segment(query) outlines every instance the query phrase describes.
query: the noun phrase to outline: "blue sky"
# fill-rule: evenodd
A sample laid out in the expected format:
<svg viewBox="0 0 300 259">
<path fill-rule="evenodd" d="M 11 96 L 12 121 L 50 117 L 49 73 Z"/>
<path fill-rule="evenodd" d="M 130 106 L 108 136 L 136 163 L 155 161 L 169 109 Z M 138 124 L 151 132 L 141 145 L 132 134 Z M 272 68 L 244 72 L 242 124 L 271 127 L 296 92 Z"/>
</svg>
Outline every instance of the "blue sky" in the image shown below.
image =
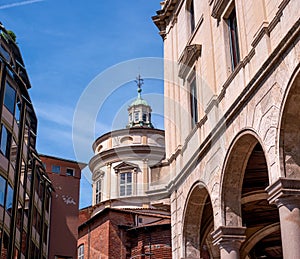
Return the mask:
<svg viewBox="0 0 300 259">
<path fill-rule="evenodd" d="M 69 159 L 78 159 L 73 149 L 72 129 L 74 112 L 82 95 L 94 84 L 98 90 L 94 92 L 100 97 L 108 85 L 111 89 L 107 91 L 99 106 L 95 107 L 98 113 L 96 122 L 85 126 L 94 130 L 94 139 L 109 130 L 124 127 L 127 122 L 127 106 L 136 96 L 136 87 L 133 75 L 142 74 L 147 74 L 148 62 L 144 62 L 142 58 L 151 57 L 162 57 L 163 43 L 151 18 L 160 7 L 159 1 L 150 0 L 118 0 L 112 1 L 90 0 L 86 1 L 72 0 L 34 0 L 30 1 L 2 0 L 0 4 L 0 20 L 6 28 L 14 31 L 16 35 L 32 85 L 30 92 L 39 120 L 37 149 L 40 153 L 52 155 Z M 154 103 L 163 95 L 163 84 L 161 79 L 151 75 L 145 81 L 142 95 L 148 100 L 154 111 L 153 121 L 157 128 L 163 128 L 162 106 L 161 101 L 156 107 Z M 91 192 L 89 171 L 85 170 L 82 181 L 80 207 L 88 206 L 91 202 Z M 92 154 L 91 147 L 82 158 L 87 164 Z M 158 62 L 157 68 L 163 70 L 162 63 Z M 122 78 L 120 70 L 127 75 Z M 137 58 L 140 62 L 129 62 Z M 113 81 L 118 82 L 112 87 Z M 90 148 L 92 143 L 87 143 Z"/>
</svg>

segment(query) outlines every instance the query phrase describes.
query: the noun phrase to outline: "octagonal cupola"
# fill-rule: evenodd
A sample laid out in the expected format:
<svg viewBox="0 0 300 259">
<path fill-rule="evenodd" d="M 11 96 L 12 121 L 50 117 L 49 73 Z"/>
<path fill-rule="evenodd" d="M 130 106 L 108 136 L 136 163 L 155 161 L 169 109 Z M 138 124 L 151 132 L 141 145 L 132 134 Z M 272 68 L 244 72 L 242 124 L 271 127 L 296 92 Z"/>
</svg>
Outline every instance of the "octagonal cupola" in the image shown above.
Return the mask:
<svg viewBox="0 0 300 259">
<path fill-rule="evenodd" d="M 151 122 L 151 114 L 152 110 L 150 105 L 141 96 L 142 89 L 141 88 L 144 82 L 140 75 L 136 78 L 135 82 L 136 82 L 138 87 L 137 89 L 138 95 L 136 99 L 132 102 L 128 109 L 128 123 L 127 128 L 139 127 L 148 128 L 154 128 Z"/>
</svg>

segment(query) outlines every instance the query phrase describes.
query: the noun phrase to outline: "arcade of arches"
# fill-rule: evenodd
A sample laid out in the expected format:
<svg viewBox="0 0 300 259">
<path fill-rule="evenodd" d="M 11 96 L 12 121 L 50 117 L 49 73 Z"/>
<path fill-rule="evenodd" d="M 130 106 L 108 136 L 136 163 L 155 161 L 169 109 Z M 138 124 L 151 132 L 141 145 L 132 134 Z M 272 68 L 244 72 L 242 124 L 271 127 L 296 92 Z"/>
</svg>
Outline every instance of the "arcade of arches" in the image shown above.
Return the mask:
<svg viewBox="0 0 300 259">
<path fill-rule="evenodd" d="M 300 258 L 300 149 L 300 73 L 298 73 L 287 92 L 285 99 L 282 103 L 281 114 L 278 130 L 278 154 L 281 165 L 281 177 L 271 181 L 269 167 L 266 153 L 261 142 L 255 133 L 248 132 L 242 133 L 236 139 L 229 151 L 225 164 L 221 190 L 221 196 L 223 227 L 214 227 L 214 213 L 209 192 L 204 183 L 198 182 L 191 188 L 186 203 L 183 221 L 183 237 L 185 258 L 200 258 L 207 259 L 211 258 L 232 259 L 243 258 L 247 259 L 270 258 Z"/>
</svg>

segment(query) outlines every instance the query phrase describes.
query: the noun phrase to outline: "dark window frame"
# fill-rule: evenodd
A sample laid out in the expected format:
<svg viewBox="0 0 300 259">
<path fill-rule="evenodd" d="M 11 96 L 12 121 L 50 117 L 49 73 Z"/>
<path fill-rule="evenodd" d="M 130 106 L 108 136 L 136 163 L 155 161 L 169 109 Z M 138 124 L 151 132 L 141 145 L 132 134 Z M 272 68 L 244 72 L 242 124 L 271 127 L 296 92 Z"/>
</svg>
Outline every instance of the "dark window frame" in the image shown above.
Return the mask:
<svg viewBox="0 0 300 259">
<path fill-rule="evenodd" d="M 232 71 L 235 69 L 240 61 L 240 51 L 239 46 L 238 33 L 237 20 L 235 8 L 234 7 L 230 14 L 226 20 L 228 28 L 229 39 L 230 53 L 231 65 Z"/>
<path fill-rule="evenodd" d="M 0 143 L 0 151 L 8 160 L 10 157 L 10 151 L 12 139 L 12 135 L 8 128 L 3 124 L 1 124 L 1 128 Z M 6 135 L 4 135 L 5 133 L 3 132 L 6 132 Z M 3 142 L 4 140 L 5 138 L 5 143 Z"/>
<path fill-rule="evenodd" d="M 195 15 L 194 2 L 195 1 L 191 0 L 188 5 L 187 11 L 188 10 L 189 19 L 190 33 L 192 34 L 195 30 L 196 25 L 195 22 Z"/>
<path fill-rule="evenodd" d="M 196 76 L 194 75 L 189 82 L 190 106 L 191 124 L 192 128 L 196 127 L 195 126 L 198 122 L 198 106 L 197 89 L 197 85 Z"/>
<path fill-rule="evenodd" d="M 16 101 L 17 92 L 13 86 L 7 81 L 6 81 L 5 85 L 4 94 L 4 98 L 3 102 L 5 107 L 6 107 L 13 115 L 15 111 Z M 14 95 L 11 95 L 12 94 Z"/>
</svg>

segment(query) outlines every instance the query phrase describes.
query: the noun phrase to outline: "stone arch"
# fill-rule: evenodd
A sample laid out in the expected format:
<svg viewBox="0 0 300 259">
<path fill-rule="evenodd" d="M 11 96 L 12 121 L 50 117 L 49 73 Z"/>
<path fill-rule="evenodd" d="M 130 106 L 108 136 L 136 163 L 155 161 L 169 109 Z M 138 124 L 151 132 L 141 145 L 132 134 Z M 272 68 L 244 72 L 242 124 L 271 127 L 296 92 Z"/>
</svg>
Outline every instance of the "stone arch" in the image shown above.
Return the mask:
<svg viewBox="0 0 300 259">
<path fill-rule="evenodd" d="M 238 135 L 233 141 L 226 156 L 223 168 L 221 184 L 221 197 L 222 215 L 223 225 L 228 226 L 242 226 L 241 211 L 241 193 L 244 176 L 245 169 L 247 165 L 248 160 L 256 144 L 259 143 L 257 135 L 253 131 L 249 130 L 245 130 Z"/>
<path fill-rule="evenodd" d="M 280 223 L 278 222 L 279 223 L 274 223 L 265 227 L 262 229 L 254 233 L 243 245 L 241 250 L 242 250 L 241 258 L 250 258 L 248 255 L 255 244 L 256 244 L 261 240 L 266 237 L 274 233 L 275 232 L 280 232 Z"/>
<path fill-rule="evenodd" d="M 300 179 L 300 146 L 299 142 L 300 138 L 300 108 L 299 104 L 300 100 L 300 66 L 299 64 L 292 76 L 285 93 L 284 101 L 282 103 L 280 120 L 279 121 L 279 140 L 280 162 L 281 173 L 283 177 L 290 178 L 295 178 Z"/>
<path fill-rule="evenodd" d="M 186 201 L 183 217 L 183 238 L 184 258 L 215 258 L 219 256 L 219 252 L 218 248 L 212 245 L 212 239 L 210 233 L 214 230 L 214 225 L 213 210 L 209 193 L 206 186 L 201 182 L 196 182 L 191 188 Z"/>
<path fill-rule="evenodd" d="M 224 167 L 221 191 L 223 219 L 224 226 L 239 227 L 244 227 L 246 228 L 244 245 L 240 248 L 241 258 L 282 258 L 282 253 L 281 238 L 279 226 L 279 215 L 277 206 L 268 202 L 268 196 L 266 189 L 270 183 L 269 169 L 264 149 L 259 138 L 256 133 L 250 130 L 243 130 L 235 139 L 230 147 L 226 158 Z"/>
</svg>

